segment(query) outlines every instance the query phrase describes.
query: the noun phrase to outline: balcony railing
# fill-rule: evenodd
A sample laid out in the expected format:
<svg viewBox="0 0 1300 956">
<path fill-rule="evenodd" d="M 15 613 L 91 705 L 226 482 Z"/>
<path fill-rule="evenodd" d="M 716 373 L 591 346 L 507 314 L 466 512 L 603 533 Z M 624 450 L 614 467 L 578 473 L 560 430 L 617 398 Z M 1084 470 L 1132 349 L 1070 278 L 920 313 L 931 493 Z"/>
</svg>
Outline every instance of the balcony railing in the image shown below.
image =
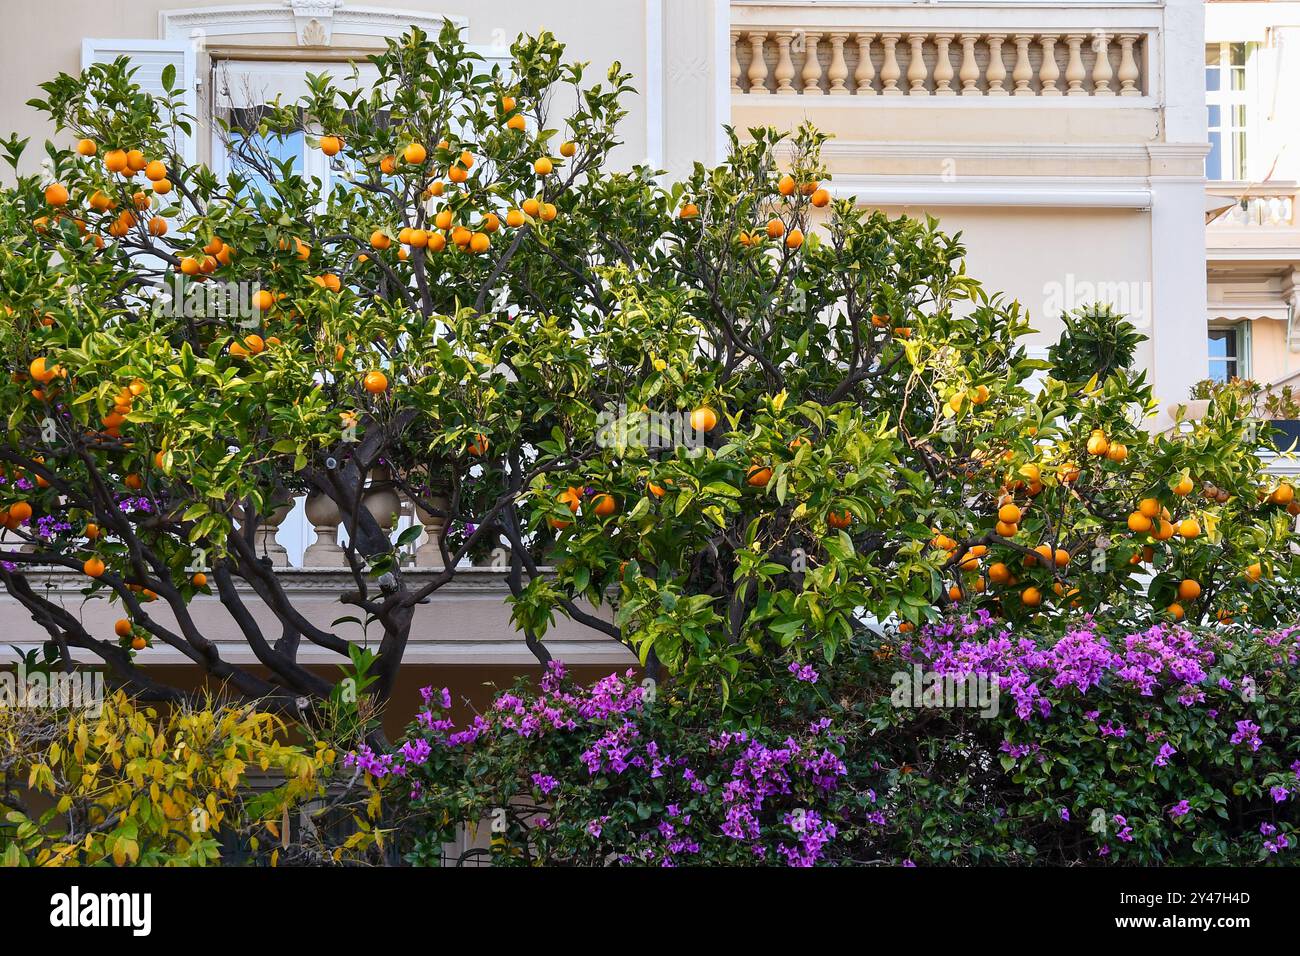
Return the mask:
<svg viewBox="0 0 1300 956">
<path fill-rule="evenodd" d="M 1221 210 L 1208 224 L 1214 229 L 1277 228 L 1293 228 L 1297 226 L 1296 215 L 1297 195 L 1300 191 L 1300 184 L 1289 182 L 1255 184 L 1220 182 L 1206 186 L 1210 210 Z"/>
<path fill-rule="evenodd" d="M 738 95 L 973 97 L 1140 97 L 1151 93 L 1151 52 L 1157 50 L 1158 21 L 1149 10 L 1055 4 L 964 4 L 960 7 L 879 3 L 804 4 L 734 0 L 731 9 L 731 92 Z"/>
</svg>

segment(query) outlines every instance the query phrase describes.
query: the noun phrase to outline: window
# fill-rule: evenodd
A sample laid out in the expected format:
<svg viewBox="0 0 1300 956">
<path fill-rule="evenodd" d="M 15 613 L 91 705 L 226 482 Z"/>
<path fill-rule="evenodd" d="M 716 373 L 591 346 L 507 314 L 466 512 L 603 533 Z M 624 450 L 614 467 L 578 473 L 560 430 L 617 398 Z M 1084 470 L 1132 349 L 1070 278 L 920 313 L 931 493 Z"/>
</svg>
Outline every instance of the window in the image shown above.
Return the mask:
<svg viewBox="0 0 1300 956">
<path fill-rule="evenodd" d="M 1248 180 L 1249 101 L 1248 96 L 1252 89 L 1251 77 L 1257 45 L 1253 43 L 1207 43 L 1205 62 L 1208 137 L 1211 149 L 1206 159 L 1206 176 L 1213 180 Z"/>
<path fill-rule="evenodd" d="M 1249 378 L 1249 323 L 1242 324 L 1228 327 L 1211 327 L 1208 332 L 1208 346 L 1209 360 L 1208 377 L 1215 382 L 1223 383 L 1233 378 Z"/>
</svg>

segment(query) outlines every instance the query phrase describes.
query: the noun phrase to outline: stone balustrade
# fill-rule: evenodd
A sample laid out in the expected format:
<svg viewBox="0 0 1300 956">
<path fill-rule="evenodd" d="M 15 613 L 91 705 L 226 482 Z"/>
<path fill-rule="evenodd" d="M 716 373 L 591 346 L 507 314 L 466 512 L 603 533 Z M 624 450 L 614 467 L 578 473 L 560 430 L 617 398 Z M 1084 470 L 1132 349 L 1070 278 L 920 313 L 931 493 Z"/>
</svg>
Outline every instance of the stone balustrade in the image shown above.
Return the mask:
<svg viewBox="0 0 1300 956">
<path fill-rule="evenodd" d="M 848 27 L 808 29 L 786 26 L 764 28 L 733 27 L 731 34 L 731 92 L 735 95 L 974 97 L 1140 97 L 1149 89 L 1148 48 L 1150 34 L 1140 30 L 1110 32 L 1100 29 L 1044 32 L 1029 30 L 992 33 L 955 30 L 874 30 Z"/>
<path fill-rule="evenodd" d="M 1296 228 L 1297 193 L 1300 193 L 1300 185 L 1288 182 L 1256 184 L 1211 183 L 1207 188 L 1210 208 L 1218 208 L 1221 204 L 1228 207 L 1210 221 L 1210 229 L 1227 230 L 1247 228 Z"/>
</svg>

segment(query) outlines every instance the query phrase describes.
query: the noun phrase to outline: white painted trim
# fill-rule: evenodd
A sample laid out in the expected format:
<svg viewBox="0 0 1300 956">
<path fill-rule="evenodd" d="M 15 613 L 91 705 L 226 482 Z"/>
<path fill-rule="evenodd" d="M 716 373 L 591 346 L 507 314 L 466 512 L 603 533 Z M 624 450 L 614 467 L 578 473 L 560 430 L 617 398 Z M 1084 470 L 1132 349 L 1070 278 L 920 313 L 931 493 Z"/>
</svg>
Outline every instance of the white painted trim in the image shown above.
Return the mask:
<svg viewBox="0 0 1300 956">
<path fill-rule="evenodd" d="M 730 62 L 732 54 L 731 29 L 731 0 L 714 0 L 714 64 L 713 81 L 714 85 L 713 112 L 714 131 L 712 164 L 721 164 L 726 159 L 728 140 L 724 127 L 732 123 L 732 94 L 730 86 Z"/>
<path fill-rule="evenodd" d="M 837 179 L 827 186 L 835 198 L 855 197 L 861 202 L 873 205 L 965 206 L 999 206 L 1065 208 L 1104 208 L 1146 210 L 1151 208 L 1152 194 L 1146 179 L 1110 177 L 960 177 L 958 183 L 946 182 L 937 176 L 846 176 Z"/>
<path fill-rule="evenodd" d="M 288 2 L 232 6 L 171 9 L 159 11 L 159 36 L 168 39 L 188 39 L 197 30 L 207 37 L 237 36 L 255 34 L 299 34 L 294 9 Z M 325 12 L 322 4 L 321 18 L 330 20 L 333 30 L 349 35 L 384 37 L 399 35 L 410 25 L 415 25 L 428 32 L 436 32 L 445 18 L 463 30 L 468 27 L 468 18 L 460 15 L 444 15 L 406 9 L 354 6 L 344 4 Z M 304 9 L 317 5 L 303 4 Z"/>
<path fill-rule="evenodd" d="M 908 141 L 866 141 L 834 139 L 822 145 L 823 155 L 832 158 L 876 158 L 893 160 L 947 158 L 970 161 L 1004 160 L 1009 156 L 1026 161 L 1059 161 L 1097 163 L 1124 161 L 1146 163 L 1150 158 L 1148 147 L 1141 145 L 1083 142 L 1071 144 L 990 142 L 980 143 Z M 790 149 L 787 141 L 783 148 Z"/>
<path fill-rule="evenodd" d="M 645 35 L 646 75 L 645 79 L 646 139 L 647 163 L 653 171 L 664 167 L 664 101 L 665 97 L 663 60 L 664 44 L 663 0 L 645 0 Z"/>
</svg>

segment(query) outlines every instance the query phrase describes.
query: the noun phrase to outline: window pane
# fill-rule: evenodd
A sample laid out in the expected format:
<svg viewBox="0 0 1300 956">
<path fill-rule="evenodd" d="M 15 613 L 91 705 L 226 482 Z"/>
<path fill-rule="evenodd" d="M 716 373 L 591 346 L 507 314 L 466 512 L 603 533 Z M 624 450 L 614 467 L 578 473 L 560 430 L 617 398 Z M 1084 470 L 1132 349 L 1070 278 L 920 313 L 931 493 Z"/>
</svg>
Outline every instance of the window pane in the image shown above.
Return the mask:
<svg viewBox="0 0 1300 956">
<path fill-rule="evenodd" d="M 1246 163 L 1246 133 L 1238 133 L 1233 135 L 1234 149 L 1234 164 L 1233 175 L 1238 180 L 1247 180 Z"/>
<path fill-rule="evenodd" d="M 1215 92 L 1220 90 L 1220 70 L 1216 67 L 1210 67 L 1205 70 L 1205 82 L 1207 92 Z"/>
<path fill-rule="evenodd" d="M 1209 133 L 1210 150 L 1206 157 L 1206 175 L 1208 179 L 1219 180 L 1223 178 L 1222 169 L 1222 134 L 1218 131 L 1213 131 Z"/>
<path fill-rule="evenodd" d="M 1221 108 L 1217 105 L 1212 104 L 1207 106 L 1208 114 L 1207 122 L 1209 127 L 1216 128 L 1220 127 L 1221 115 Z"/>
<path fill-rule="evenodd" d="M 1220 64 L 1221 56 L 1221 49 L 1218 43 L 1206 44 L 1205 55 L 1205 62 L 1207 66 L 1216 66 Z"/>
<path fill-rule="evenodd" d="M 1229 45 L 1230 61 L 1234 67 L 1241 67 L 1245 65 L 1247 52 L 1247 44 L 1243 43 L 1233 43 Z"/>
</svg>

